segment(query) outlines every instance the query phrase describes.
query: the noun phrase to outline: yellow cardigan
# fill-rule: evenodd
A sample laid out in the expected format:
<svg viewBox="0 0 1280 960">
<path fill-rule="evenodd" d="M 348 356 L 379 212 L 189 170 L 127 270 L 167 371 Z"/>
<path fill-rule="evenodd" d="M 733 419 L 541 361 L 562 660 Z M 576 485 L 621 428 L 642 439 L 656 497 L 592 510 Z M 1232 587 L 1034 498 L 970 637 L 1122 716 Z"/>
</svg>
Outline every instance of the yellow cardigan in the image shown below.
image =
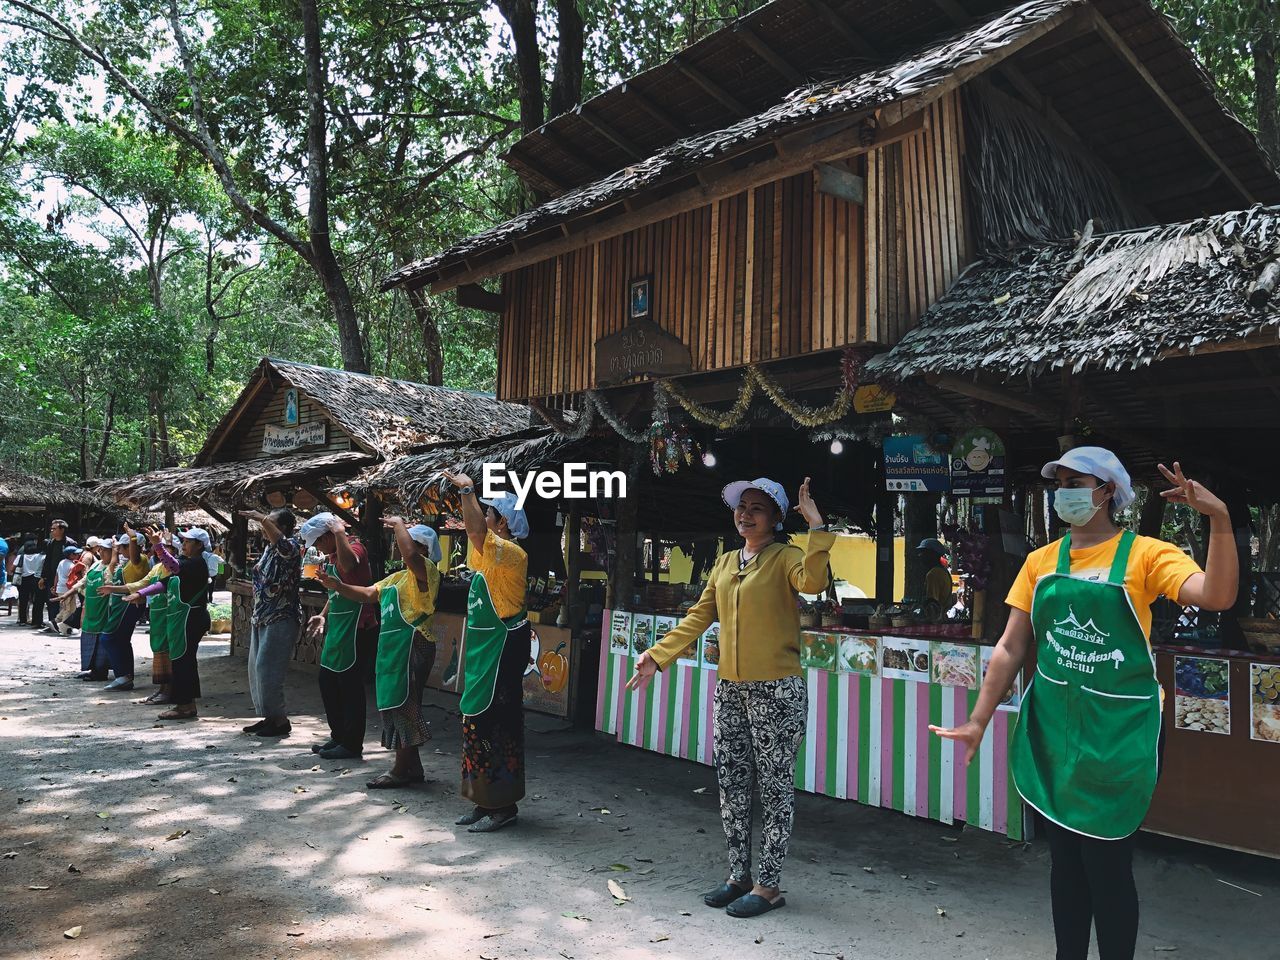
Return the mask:
<svg viewBox="0 0 1280 960">
<path fill-rule="evenodd" d="M 718 619 L 720 624 L 718 678 L 734 681 L 761 681 L 801 675 L 798 593 L 819 593 L 828 587 L 827 568 L 835 534 L 820 530 L 809 533 L 806 549 L 780 542 L 769 545 L 742 570 L 738 570 L 739 550 L 728 551 L 716 561 L 702 595 L 685 617 L 650 652 L 660 669 L 664 668 Z"/>
</svg>

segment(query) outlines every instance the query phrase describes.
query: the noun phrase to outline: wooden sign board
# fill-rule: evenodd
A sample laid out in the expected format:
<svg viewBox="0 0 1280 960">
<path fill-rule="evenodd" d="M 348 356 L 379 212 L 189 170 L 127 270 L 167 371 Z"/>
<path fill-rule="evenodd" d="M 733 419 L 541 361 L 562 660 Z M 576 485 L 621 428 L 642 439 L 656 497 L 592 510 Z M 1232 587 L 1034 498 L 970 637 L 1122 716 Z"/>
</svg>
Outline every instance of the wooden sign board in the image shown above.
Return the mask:
<svg viewBox="0 0 1280 960">
<path fill-rule="evenodd" d="M 316 421 L 297 427 L 286 428 L 270 424 L 264 426 L 263 452 L 267 454 L 280 454 L 311 446 L 323 446 L 327 441 L 327 423 L 323 421 Z"/>
<path fill-rule="evenodd" d="M 596 383 L 601 386 L 618 384 L 638 375 L 667 376 L 691 372 L 692 360 L 689 348 L 678 338 L 666 332 L 651 320 L 637 320 L 620 332 L 600 339 L 596 344 Z"/>
</svg>

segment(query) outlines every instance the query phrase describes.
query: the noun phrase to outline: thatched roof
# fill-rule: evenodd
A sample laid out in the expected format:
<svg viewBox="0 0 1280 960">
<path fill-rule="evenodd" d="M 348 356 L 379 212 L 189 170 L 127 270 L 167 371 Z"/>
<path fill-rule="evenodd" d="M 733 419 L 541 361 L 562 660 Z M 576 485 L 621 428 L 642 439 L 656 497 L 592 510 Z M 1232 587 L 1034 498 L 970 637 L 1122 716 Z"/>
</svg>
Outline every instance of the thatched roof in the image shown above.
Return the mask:
<svg viewBox="0 0 1280 960">
<path fill-rule="evenodd" d="M 256 493 L 271 482 L 287 480 L 296 485 L 327 487 L 326 478 L 333 476 L 344 477 L 377 461 L 376 456 L 356 451 L 343 451 L 334 453 L 306 454 L 213 464 L 202 466 L 169 468 L 119 480 L 104 481 L 98 489 L 120 503 L 140 508 L 160 502 L 187 504 L 207 501 L 217 506 L 223 506 Z"/>
<path fill-rule="evenodd" d="M 468 444 L 440 444 L 415 453 L 391 459 L 366 471 L 347 485 L 350 489 L 389 491 L 405 504 L 415 504 L 428 497 L 433 489 L 437 495 L 446 492 L 444 482 L 437 477 L 442 468 L 467 473 L 479 483 L 484 463 L 503 463 L 507 469 L 521 473 L 558 466 L 568 461 L 586 461 L 604 454 L 604 441 L 588 438 L 573 440 L 544 427 L 525 430 L 500 437 Z"/>
<path fill-rule="evenodd" d="M 1280 202 L 1280 181 L 1251 133 L 1216 98 L 1212 82 L 1164 18 L 1145 0 L 1033 0 L 999 13 L 985 0 L 898 0 L 872 6 L 860 1 L 776 0 L 650 72 L 682 91 L 681 108 L 719 90 L 719 110 L 697 114 L 693 131 L 677 138 L 662 135 L 659 87 L 647 73 L 523 139 L 507 157 L 537 184 L 539 170 L 566 176 L 572 188 L 524 214 L 388 275 L 382 288 L 452 285 L 454 277 L 476 276 L 508 257 L 529 258 L 538 246 L 590 228 L 598 232 L 609 219 L 643 207 L 647 198 L 697 192 L 699 171 L 714 164 L 750 166 L 758 150 L 783 137 L 844 116 L 854 118 L 899 104 L 904 113 L 922 106 L 946 90 L 1012 58 L 1040 102 L 1051 106 L 1083 144 L 1124 179 L 1160 188 L 1143 199 L 1155 219 L 1173 219 L 1250 202 Z M 753 106 L 767 90 L 752 87 L 778 63 L 761 61 L 760 43 L 793 64 L 792 76 L 823 74 Z M 1038 53 L 1031 43 L 1079 17 L 1085 29 Z M 744 101 L 725 118 L 725 93 L 731 101 L 739 87 L 748 88 Z M 629 155 L 616 153 L 618 139 L 633 143 Z M 682 123 L 679 109 L 668 114 Z"/>
<path fill-rule="evenodd" d="M 384 457 L 427 443 L 447 441 L 464 442 L 507 433 L 528 426 L 528 409 L 482 394 L 264 357 L 238 400 L 213 429 L 207 442 L 193 462 L 198 465 L 212 462 L 231 426 L 265 394 L 286 386 L 298 387 L 353 439 L 361 450 Z"/>
<path fill-rule="evenodd" d="M 1087 228 L 1080 240 L 1035 245 L 973 264 L 896 347 L 868 362 L 869 374 L 900 379 L 921 374 L 996 374 L 1003 378 L 1054 368 L 1117 370 L 1144 367 L 1164 357 L 1243 341 L 1276 344 L 1280 335 L 1280 297 L 1269 297 L 1257 307 L 1248 302 L 1250 288 L 1264 266 L 1280 257 L 1280 207 L 1258 207 L 1189 222 L 1093 236 Z"/>
<path fill-rule="evenodd" d="M 0 467 L 0 507 L 54 507 L 77 506 L 109 512 L 117 511 L 116 505 L 106 498 L 87 488 L 55 480 L 22 473 L 8 468 Z"/>
</svg>

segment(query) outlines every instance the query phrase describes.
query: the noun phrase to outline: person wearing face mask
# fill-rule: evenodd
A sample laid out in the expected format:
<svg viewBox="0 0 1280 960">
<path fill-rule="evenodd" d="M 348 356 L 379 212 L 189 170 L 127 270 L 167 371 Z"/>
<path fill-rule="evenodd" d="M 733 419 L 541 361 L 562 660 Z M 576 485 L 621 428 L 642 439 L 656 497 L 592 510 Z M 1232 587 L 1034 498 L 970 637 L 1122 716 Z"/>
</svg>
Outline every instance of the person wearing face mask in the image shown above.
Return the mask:
<svg viewBox="0 0 1280 960">
<path fill-rule="evenodd" d="M 703 896 L 704 903 L 739 918 L 755 917 L 786 905 L 780 890 L 780 874 L 794 822 L 794 778 L 799 745 L 806 727 L 808 708 L 807 686 L 801 666 L 798 593 L 815 594 L 827 589 L 830 550 L 835 541 L 809 492 L 809 477 L 800 487 L 796 509 L 806 520 L 810 534 L 804 551 L 778 538 L 790 503 L 782 486 L 767 478 L 729 483 L 722 494 L 744 543 L 740 549 L 723 553 L 713 567 L 701 598 L 664 639 L 639 657 L 628 690 L 643 690 L 657 671 L 671 663 L 717 619 L 720 624 L 720 656 L 714 700 L 715 763 L 720 792 L 720 807 L 730 855 L 729 880 Z M 752 883 L 752 789 L 758 787 L 763 812 L 761 857 Z"/>
<path fill-rule="evenodd" d="M 1010 764 L 1017 792 L 1046 819 L 1051 856 L 1051 900 L 1058 960 L 1086 960 L 1092 931 L 1096 931 L 1099 960 L 1133 960 L 1140 906 L 1131 867 L 1136 833 L 1149 807 L 1160 767 L 1162 694 L 1149 644 L 1152 602 L 1162 595 L 1205 610 L 1226 610 L 1235 602 L 1238 585 L 1238 555 L 1227 507 L 1201 483 L 1185 478 L 1179 463 L 1158 468 L 1173 487 L 1160 493 L 1166 501 L 1187 505 L 1209 519 L 1210 545 L 1204 571 L 1172 543 L 1137 535 L 1116 525 L 1116 515 L 1135 499 L 1129 475 L 1113 453 L 1100 447 L 1078 447 L 1044 466 L 1042 475 L 1057 482 L 1053 508 L 1070 529 L 1060 540 L 1030 554 L 1008 595 L 1009 615 L 969 721 L 953 729 L 929 729 L 964 746 L 966 764 L 978 751 L 987 723 L 1036 643 L 1036 669 L 1020 707 Z"/>
</svg>

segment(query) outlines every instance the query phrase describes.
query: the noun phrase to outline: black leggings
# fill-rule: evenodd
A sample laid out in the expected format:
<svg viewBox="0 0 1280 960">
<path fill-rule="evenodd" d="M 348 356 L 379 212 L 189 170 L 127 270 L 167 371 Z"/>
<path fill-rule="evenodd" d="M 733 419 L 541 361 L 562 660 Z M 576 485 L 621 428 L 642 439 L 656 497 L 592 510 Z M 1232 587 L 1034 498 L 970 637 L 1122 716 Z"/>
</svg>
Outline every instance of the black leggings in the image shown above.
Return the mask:
<svg viewBox="0 0 1280 960">
<path fill-rule="evenodd" d="M 355 663 L 345 672 L 336 672 L 320 666 L 319 685 L 331 739 L 355 753 L 362 753 L 366 727 L 366 696 L 365 683 L 367 650 L 376 649 L 377 625 L 357 629 Z"/>
<path fill-rule="evenodd" d="M 201 694 L 198 667 L 198 645 L 210 626 L 210 618 L 206 607 L 193 607 L 189 613 L 186 626 L 186 649 L 182 657 L 172 659 L 171 699 L 175 706 L 190 706 Z"/>
<path fill-rule="evenodd" d="M 1056 960 L 1087 960 L 1092 927 L 1096 926 L 1099 960 L 1133 960 L 1139 920 L 1139 902 L 1133 874 L 1133 857 L 1137 832 L 1122 840 L 1103 840 L 1090 838 L 1045 821 L 1052 859 L 1051 878 L 1052 911 L 1057 947 Z"/>
</svg>

